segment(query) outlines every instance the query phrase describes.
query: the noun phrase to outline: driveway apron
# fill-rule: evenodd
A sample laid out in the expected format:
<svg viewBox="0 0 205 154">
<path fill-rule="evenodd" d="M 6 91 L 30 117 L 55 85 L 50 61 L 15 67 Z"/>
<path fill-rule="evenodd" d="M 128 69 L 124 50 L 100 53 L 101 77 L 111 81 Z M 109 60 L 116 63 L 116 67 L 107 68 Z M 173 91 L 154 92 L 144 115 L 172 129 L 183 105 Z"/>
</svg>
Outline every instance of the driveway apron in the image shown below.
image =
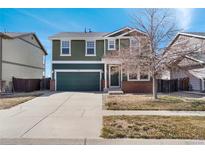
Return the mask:
<svg viewBox="0 0 205 154">
<path fill-rule="evenodd" d="M 99 138 L 100 132 L 102 125 L 102 94 L 96 93 L 70 92 L 64 92 L 60 93 L 56 93 L 49 95 L 45 95 L 34 99 L 25 103 L 12 108 L 7 110 L 0 110 L 0 138 Z"/>
</svg>

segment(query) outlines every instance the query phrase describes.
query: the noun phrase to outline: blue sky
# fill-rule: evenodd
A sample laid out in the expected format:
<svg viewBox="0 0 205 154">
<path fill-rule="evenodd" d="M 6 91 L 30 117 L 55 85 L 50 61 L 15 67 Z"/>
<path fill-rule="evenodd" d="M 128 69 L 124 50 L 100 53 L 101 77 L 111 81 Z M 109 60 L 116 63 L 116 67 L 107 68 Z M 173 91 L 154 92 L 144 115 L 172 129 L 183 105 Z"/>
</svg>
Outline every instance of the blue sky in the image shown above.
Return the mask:
<svg viewBox="0 0 205 154">
<path fill-rule="evenodd" d="M 46 61 L 46 76 L 50 76 L 51 66 L 51 43 L 48 39 L 48 37 L 54 34 L 59 32 L 72 31 L 84 31 L 85 27 L 90 28 L 94 31 L 110 32 L 125 26 L 133 26 L 131 20 L 131 15 L 137 10 L 133 9 L 0 9 L 0 31 L 17 32 L 35 32 L 46 49 L 48 53 Z M 180 28 L 182 28 L 186 31 L 205 31 L 205 23 L 202 19 L 204 19 L 205 9 L 172 9 L 176 14 L 177 22 Z"/>
</svg>

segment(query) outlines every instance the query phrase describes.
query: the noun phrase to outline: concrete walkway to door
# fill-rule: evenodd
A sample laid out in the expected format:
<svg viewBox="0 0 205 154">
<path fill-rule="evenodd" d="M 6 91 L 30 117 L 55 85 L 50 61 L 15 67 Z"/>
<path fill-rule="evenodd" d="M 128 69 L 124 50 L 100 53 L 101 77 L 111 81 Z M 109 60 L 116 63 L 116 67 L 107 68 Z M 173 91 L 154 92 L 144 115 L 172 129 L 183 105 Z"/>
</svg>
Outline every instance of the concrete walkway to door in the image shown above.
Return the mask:
<svg viewBox="0 0 205 154">
<path fill-rule="evenodd" d="M 0 138 L 68 138 L 99 138 L 102 125 L 102 94 L 96 93 L 65 92 L 49 94 L 34 99 L 10 109 L 4 110 L 0 110 Z"/>
</svg>

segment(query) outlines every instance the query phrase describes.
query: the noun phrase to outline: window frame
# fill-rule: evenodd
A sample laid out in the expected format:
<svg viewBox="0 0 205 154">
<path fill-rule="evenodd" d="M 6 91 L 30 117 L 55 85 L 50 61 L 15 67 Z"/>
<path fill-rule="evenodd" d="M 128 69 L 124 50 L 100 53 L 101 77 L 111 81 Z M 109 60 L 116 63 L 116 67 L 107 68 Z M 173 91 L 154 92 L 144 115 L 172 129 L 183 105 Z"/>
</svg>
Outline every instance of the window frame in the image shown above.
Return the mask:
<svg viewBox="0 0 205 154">
<path fill-rule="evenodd" d="M 86 40 L 85 43 L 85 56 L 96 56 L 96 40 Z M 87 42 L 94 42 L 94 54 L 88 54 L 87 51 L 88 47 L 87 46 Z"/>
<path fill-rule="evenodd" d="M 108 47 L 107 45 L 108 50 L 116 50 L 116 39 L 108 39 L 108 44 L 107 42 Z M 110 48 L 110 41 L 114 41 L 114 48 Z"/>
<path fill-rule="evenodd" d="M 60 56 L 71 56 L 71 40 L 60 40 Z M 64 47 L 62 47 L 62 45 L 63 41 L 67 41 L 69 45 L 68 46 L 67 48 L 69 49 L 69 54 L 64 54 L 62 51 L 63 48 L 66 48 Z"/>
<path fill-rule="evenodd" d="M 131 72 L 128 72 L 127 75 L 127 80 L 130 81 L 150 81 L 150 72 L 148 72 L 148 79 L 141 79 L 140 76 L 140 68 L 138 65 L 137 72 L 137 79 L 130 79 L 130 76 Z"/>
</svg>

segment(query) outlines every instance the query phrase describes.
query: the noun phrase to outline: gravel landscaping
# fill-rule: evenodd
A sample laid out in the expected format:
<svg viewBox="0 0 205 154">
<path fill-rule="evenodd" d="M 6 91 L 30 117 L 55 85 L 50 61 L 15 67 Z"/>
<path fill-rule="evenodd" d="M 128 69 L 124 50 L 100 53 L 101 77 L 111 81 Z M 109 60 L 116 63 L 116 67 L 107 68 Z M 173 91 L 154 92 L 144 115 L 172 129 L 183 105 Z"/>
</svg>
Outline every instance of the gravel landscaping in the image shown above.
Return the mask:
<svg viewBox="0 0 205 154">
<path fill-rule="evenodd" d="M 101 137 L 106 138 L 132 138 L 155 139 L 205 139 L 205 117 L 189 116 L 104 116 L 103 119 L 103 126 L 101 134 Z"/>
</svg>

